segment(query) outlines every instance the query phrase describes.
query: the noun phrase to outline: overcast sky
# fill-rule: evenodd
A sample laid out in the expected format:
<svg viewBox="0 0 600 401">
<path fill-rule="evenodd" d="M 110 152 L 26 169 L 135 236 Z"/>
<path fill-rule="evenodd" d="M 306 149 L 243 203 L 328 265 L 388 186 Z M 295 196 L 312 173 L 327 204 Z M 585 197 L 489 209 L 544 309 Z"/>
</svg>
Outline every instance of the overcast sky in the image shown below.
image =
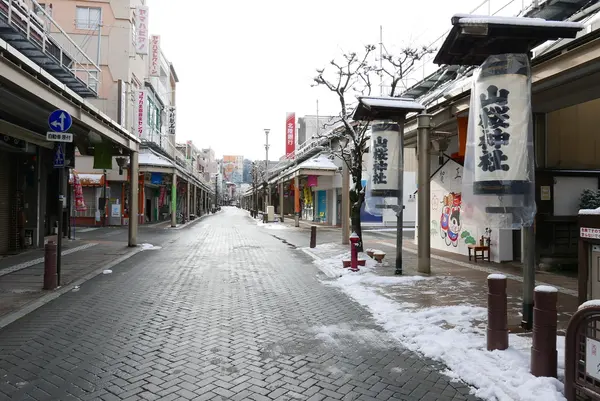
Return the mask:
<svg viewBox="0 0 600 401">
<path fill-rule="evenodd" d="M 360 50 L 366 44 L 377 44 L 379 40 L 379 25 L 383 26 L 383 42 L 389 51 L 408 45 L 419 46 L 429 44 L 450 28 L 450 18 L 455 13 L 472 11 L 483 0 L 372 0 L 368 1 L 346 0 L 234 0 L 228 1 L 148 0 L 150 11 L 150 33 L 161 35 L 161 45 L 166 57 L 173 63 L 180 79 L 177 97 L 177 141 L 192 140 L 199 147 L 212 147 L 218 155 L 240 155 L 253 159 L 264 158 L 264 128 L 270 128 L 270 160 L 276 160 L 285 152 L 285 113 L 294 111 L 297 117 L 316 113 L 316 103 L 319 99 L 319 115 L 338 114 L 336 98 L 326 90 L 310 87 L 317 68 L 325 66 L 332 58 L 339 57 L 343 51 Z"/>
</svg>

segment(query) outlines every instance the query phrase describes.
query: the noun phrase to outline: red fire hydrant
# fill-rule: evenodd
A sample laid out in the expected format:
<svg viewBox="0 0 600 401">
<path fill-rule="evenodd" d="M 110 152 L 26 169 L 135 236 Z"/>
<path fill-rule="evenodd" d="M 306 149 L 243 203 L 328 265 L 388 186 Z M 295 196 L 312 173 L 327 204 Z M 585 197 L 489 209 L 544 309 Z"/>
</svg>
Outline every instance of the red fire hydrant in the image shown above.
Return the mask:
<svg viewBox="0 0 600 401">
<path fill-rule="evenodd" d="M 358 264 L 358 252 L 357 245 L 360 240 L 359 236 L 355 233 L 353 232 L 350 237 L 351 249 L 351 271 L 355 272 L 359 271 Z"/>
<path fill-rule="evenodd" d="M 56 289 L 58 280 L 57 277 L 57 245 L 53 241 L 49 241 L 45 246 L 44 263 L 44 283 L 43 290 L 52 290 Z"/>
</svg>

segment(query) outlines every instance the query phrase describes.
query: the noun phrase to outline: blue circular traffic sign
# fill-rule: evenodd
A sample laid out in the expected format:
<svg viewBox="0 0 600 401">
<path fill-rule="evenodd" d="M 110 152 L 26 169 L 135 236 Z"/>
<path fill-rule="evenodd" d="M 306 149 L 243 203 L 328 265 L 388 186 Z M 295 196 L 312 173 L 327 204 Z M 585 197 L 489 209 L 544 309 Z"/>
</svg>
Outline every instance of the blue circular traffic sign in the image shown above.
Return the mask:
<svg viewBox="0 0 600 401">
<path fill-rule="evenodd" d="M 51 130 L 55 132 L 65 132 L 71 128 L 72 124 L 72 118 L 70 114 L 63 110 L 58 109 L 51 113 L 48 119 L 48 123 Z"/>
</svg>

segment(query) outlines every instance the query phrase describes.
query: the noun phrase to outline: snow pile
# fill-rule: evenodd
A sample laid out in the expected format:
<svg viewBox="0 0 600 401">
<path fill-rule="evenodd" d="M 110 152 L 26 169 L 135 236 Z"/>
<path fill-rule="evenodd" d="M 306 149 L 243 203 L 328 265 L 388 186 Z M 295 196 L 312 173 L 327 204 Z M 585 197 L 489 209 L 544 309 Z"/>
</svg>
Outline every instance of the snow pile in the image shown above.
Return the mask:
<svg viewBox="0 0 600 401">
<path fill-rule="evenodd" d="M 104 270 L 103 273 L 103 274 L 107 275 L 108 274 L 112 274 L 113 272 L 112 270 L 106 269 L 108 270 Z"/>
<path fill-rule="evenodd" d="M 266 229 L 275 230 L 282 230 L 289 229 L 290 227 L 285 225 L 278 222 L 268 223 L 264 223 L 258 220 L 257 224 L 258 226 L 263 227 Z"/>
<path fill-rule="evenodd" d="M 359 253 L 358 258 L 366 260 L 366 266 L 358 266 L 360 272 L 353 272 L 348 268 L 343 268 L 343 260 L 351 260 L 351 254 L 348 250 L 348 252 L 324 259 L 316 259 L 314 263 L 328 278 L 335 278 L 350 274 L 356 275 L 363 274 L 372 270 L 377 266 L 377 263 L 364 253 Z"/>
<path fill-rule="evenodd" d="M 488 317 L 486 308 L 462 305 L 414 309 L 406 308 L 382 294 L 377 288 L 369 285 L 411 285 L 418 281 L 431 279 L 417 276 L 379 277 L 367 272 L 363 274 L 347 274 L 335 281 L 328 284 L 339 288 L 371 311 L 377 323 L 409 349 L 445 364 L 449 369 L 443 373 L 453 378 L 461 380 L 474 387 L 473 392 L 477 397 L 492 401 L 552 401 L 565 400 L 562 393 L 563 385 L 559 380 L 552 378 L 537 378 L 529 373 L 531 339 L 510 335 L 510 348 L 505 351 L 488 352 L 486 348 L 486 328 L 484 323 Z M 564 370 L 564 343 L 559 337 L 559 367 Z M 338 256 L 337 263 L 341 260 Z"/>
<path fill-rule="evenodd" d="M 157 250 L 163 248 L 159 246 L 154 246 L 154 245 L 147 243 L 145 243 L 140 245 L 142 251 L 151 250 Z"/>
</svg>

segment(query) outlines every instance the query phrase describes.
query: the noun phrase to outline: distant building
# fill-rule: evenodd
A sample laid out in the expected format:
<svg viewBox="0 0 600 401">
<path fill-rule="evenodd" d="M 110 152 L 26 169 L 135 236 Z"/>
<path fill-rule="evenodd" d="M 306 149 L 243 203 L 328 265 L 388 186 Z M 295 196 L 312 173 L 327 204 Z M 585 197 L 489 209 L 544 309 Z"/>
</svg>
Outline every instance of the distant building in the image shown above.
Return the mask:
<svg viewBox="0 0 600 401">
<path fill-rule="evenodd" d="M 329 116 L 324 116 L 309 115 L 302 117 L 298 117 L 297 148 L 312 137 L 330 130 L 331 126 L 339 120 L 337 117 Z"/>
<path fill-rule="evenodd" d="M 241 184 L 243 181 L 243 172 L 244 160 L 243 156 L 237 156 L 227 155 L 223 157 L 222 165 L 223 163 L 223 174 L 225 180 L 237 184 Z"/>
</svg>

